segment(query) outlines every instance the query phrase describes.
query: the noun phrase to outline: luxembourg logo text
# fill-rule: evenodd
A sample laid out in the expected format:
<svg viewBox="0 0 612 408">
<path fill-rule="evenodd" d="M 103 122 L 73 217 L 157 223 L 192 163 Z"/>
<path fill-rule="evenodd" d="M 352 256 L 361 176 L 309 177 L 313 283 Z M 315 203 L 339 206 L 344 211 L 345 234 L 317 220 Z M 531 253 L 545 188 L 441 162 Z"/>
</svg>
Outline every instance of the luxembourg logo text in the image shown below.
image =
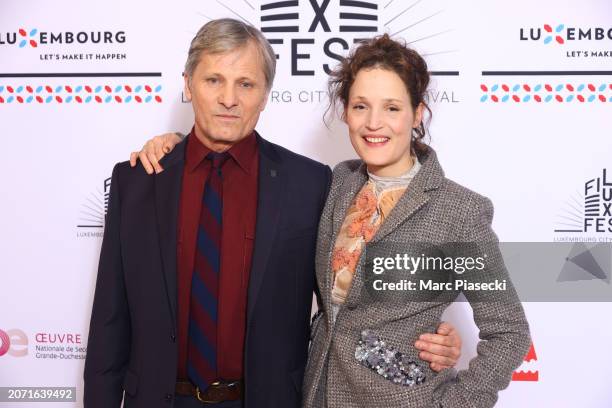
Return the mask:
<svg viewBox="0 0 612 408">
<path fill-rule="evenodd" d="M 552 44 L 561 45 L 569 45 L 573 43 L 577 44 L 584 41 L 589 41 L 590 44 L 612 41 L 612 27 L 570 27 L 563 24 L 553 25 L 545 24 L 541 27 L 519 28 L 519 37 L 520 41 L 539 41 L 546 45 Z M 594 50 L 583 49 L 579 50 L 566 50 L 566 57 L 570 58 L 601 57 L 612 57 L 612 50 Z"/>
<path fill-rule="evenodd" d="M 20 28 L 14 32 L 0 32 L 0 46 L 9 45 L 16 45 L 20 48 L 27 48 L 25 47 L 37 48 L 44 45 L 59 44 L 111 44 L 115 43 L 122 44 L 126 42 L 126 35 L 125 31 L 84 31 L 74 32 L 70 31 L 60 32 L 56 32 L 40 31 L 36 28 L 28 29 Z"/>
</svg>

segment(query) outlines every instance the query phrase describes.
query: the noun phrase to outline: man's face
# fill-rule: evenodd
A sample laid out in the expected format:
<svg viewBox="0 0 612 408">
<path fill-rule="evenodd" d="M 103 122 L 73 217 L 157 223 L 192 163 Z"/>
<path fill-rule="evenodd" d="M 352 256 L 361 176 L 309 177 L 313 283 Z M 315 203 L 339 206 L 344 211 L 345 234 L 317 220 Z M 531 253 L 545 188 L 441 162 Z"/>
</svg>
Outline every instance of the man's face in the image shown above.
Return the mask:
<svg viewBox="0 0 612 408">
<path fill-rule="evenodd" d="M 191 101 L 195 116 L 195 129 L 196 135 L 202 143 L 214 151 L 221 152 L 227 150 L 233 145 L 247 136 L 252 132 L 267 101 L 267 91 L 262 59 L 254 43 L 248 42 L 247 46 L 219 54 L 209 54 L 203 53 L 197 66 L 191 78 L 185 76 L 185 96 Z"/>
</svg>

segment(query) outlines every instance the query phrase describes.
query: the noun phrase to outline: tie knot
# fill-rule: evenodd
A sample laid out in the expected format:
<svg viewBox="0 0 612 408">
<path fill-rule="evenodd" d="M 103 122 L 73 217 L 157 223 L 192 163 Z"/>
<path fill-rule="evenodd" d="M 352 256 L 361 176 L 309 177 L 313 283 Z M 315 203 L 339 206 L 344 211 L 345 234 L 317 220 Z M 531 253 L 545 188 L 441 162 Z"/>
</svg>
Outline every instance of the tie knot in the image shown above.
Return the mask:
<svg viewBox="0 0 612 408">
<path fill-rule="evenodd" d="M 211 152 L 207 154 L 206 159 L 210 160 L 212 164 L 212 167 L 216 169 L 220 168 L 223 164 L 229 157 L 229 153 L 227 152 L 219 153 L 215 152 Z"/>
</svg>

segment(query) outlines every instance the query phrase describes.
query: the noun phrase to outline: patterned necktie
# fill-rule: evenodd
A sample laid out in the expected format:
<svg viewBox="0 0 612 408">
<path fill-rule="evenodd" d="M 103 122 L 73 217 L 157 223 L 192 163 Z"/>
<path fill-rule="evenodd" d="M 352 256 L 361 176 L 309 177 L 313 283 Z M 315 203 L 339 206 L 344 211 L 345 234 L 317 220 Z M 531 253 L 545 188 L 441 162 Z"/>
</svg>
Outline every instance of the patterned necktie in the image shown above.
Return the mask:
<svg viewBox="0 0 612 408">
<path fill-rule="evenodd" d="M 229 157 L 228 152 L 220 153 L 210 152 L 205 159 L 212 161 L 212 166 L 204 189 L 198 230 L 195 259 L 192 279 L 188 336 L 188 353 L 187 370 L 190 380 L 202 390 L 206 389 L 208 385 L 217 379 L 217 321 L 218 287 L 220 268 L 222 213 L 222 183 L 221 166 Z"/>
</svg>

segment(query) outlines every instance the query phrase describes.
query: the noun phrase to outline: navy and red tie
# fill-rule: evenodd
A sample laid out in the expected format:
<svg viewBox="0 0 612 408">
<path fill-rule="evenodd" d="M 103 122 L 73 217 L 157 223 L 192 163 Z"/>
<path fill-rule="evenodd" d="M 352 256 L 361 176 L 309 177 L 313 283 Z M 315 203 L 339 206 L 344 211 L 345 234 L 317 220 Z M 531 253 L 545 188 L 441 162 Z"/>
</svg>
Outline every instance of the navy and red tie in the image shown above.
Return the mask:
<svg viewBox="0 0 612 408">
<path fill-rule="evenodd" d="M 187 370 L 190 380 L 204 391 L 217 377 L 217 325 L 218 285 L 220 272 L 222 213 L 222 180 L 221 167 L 230 155 L 226 152 L 222 153 L 211 152 L 207 155 L 206 159 L 211 161 L 212 167 L 204 188 L 198 232 L 194 267 L 192 279 L 188 336 L 188 351 Z"/>
</svg>

